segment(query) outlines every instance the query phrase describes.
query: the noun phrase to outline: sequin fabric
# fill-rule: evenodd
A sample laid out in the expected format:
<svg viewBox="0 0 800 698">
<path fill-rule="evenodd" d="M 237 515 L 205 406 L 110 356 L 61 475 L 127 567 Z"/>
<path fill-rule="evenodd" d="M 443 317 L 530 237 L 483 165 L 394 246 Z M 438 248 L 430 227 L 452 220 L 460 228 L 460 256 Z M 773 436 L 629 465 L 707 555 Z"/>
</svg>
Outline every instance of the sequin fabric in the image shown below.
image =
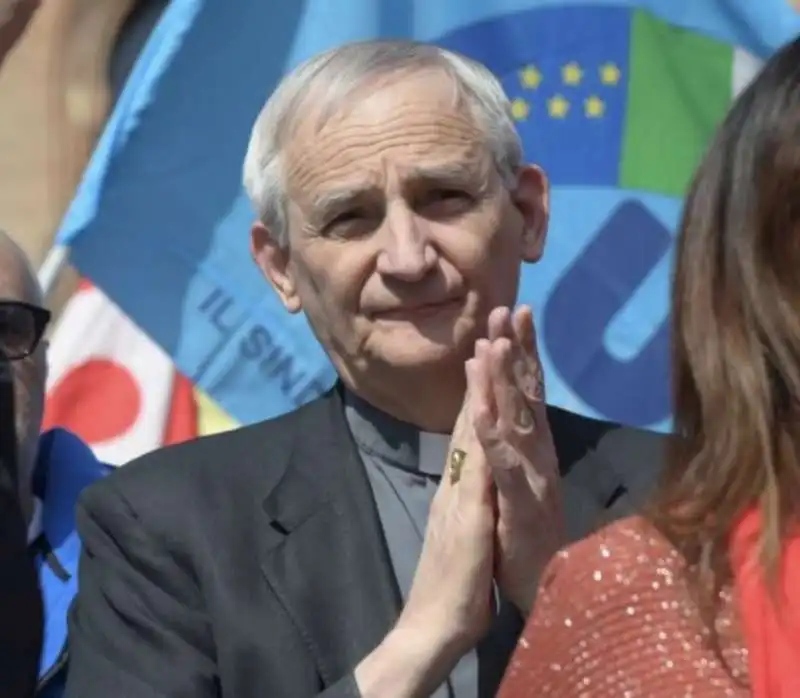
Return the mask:
<svg viewBox="0 0 800 698">
<path fill-rule="evenodd" d="M 711 647 L 685 582 L 683 561 L 671 545 L 639 517 L 620 521 L 559 553 L 545 571 L 536 605 L 507 670 L 498 698 L 747 698 L 747 651 L 742 645 L 732 592 L 723 592 L 722 611 L 717 622 L 724 664 Z"/>
</svg>

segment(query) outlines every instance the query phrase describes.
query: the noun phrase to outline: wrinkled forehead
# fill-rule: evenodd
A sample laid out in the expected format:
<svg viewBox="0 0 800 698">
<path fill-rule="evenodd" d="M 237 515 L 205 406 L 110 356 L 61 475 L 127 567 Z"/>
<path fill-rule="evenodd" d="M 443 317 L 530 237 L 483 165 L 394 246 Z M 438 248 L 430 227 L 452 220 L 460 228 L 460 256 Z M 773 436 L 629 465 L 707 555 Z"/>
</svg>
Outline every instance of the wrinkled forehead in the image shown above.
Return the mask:
<svg viewBox="0 0 800 698">
<path fill-rule="evenodd" d="M 411 173 L 426 170 L 464 172 L 483 170 L 491 155 L 485 135 L 451 79 L 443 70 L 431 69 L 412 73 L 385 75 L 351 89 L 345 101 L 323 99 L 316 107 L 310 94 L 304 116 L 297 124 L 285 150 L 285 172 L 291 199 L 306 198 L 319 188 L 337 181 L 341 184 L 385 176 L 389 170 Z"/>
<path fill-rule="evenodd" d="M 369 96 L 387 90 L 396 90 L 404 95 L 435 96 L 438 105 L 458 111 L 467 109 L 456 81 L 442 66 L 437 66 L 407 67 L 379 73 L 357 76 L 344 75 L 334 80 L 317 81 L 314 86 L 305 96 L 308 118 L 302 119 L 302 124 L 318 133 L 322 131 L 333 122 L 344 120 L 356 109 L 362 106 Z"/>
</svg>

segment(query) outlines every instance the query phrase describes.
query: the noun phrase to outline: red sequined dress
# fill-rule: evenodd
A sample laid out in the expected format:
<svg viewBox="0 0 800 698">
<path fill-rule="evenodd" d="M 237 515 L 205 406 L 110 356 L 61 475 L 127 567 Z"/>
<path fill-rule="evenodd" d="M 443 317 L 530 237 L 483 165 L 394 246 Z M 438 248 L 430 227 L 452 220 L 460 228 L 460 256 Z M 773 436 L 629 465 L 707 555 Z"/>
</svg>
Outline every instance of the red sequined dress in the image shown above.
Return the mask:
<svg viewBox="0 0 800 698">
<path fill-rule="evenodd" d="M 725 591 L 717 628 L 724 663 L 711 647 L 683 577 L 684 562 L 675 549 L 644 520 L 638 517 L 622 520 L 559 553 L 546 570 L 535 607 L 507 671 L 497 698 L 748 698 L 750 693 L 747 687 L 747 651 L 742 645 L 732 593 Z"/>
</svg>

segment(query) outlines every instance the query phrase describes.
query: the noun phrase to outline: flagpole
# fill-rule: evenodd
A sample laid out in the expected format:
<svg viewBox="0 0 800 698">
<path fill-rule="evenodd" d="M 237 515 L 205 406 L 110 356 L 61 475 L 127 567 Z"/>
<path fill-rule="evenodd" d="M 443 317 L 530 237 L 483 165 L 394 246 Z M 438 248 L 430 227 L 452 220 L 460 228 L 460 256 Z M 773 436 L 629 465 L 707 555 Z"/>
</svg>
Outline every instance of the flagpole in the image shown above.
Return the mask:
<svg viewBox="0 0 800 698">
<path fill-rule="evenodd" d="M 41 288 L 45 297 L 48 297 L 54 289 L 60 277 L 68 262 L 69 256 L 69 247 L 64 245 L 54 245 L 49 251 L 38 271 L 37 277 Z"/>
</svg>

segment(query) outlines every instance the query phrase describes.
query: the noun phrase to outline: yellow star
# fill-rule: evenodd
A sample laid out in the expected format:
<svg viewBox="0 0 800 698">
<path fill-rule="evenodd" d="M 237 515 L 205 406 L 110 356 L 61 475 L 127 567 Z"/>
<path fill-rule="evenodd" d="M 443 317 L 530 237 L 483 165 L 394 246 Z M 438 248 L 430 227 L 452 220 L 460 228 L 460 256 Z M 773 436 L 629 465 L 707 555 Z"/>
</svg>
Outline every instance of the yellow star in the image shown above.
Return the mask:
<svg viewBox="0 0 800 698">
<path fill-rule="evenodd" d="M 621 77 L 621 73 L 618 67 L 613 63 L 608 62 L 600 67 L 600 74 L 601 82 L 605 85 L 616 86 L 619 82 Z"/>
<path fill-rule="evenodd" d="M 598 118 L 604 116 L 606 104 L 598 96 L 591 96 L 584 101 L 585 113 L 588 118 Z"/>
<path fill-rule="evenodd" d="M 570 106 L 569 102 L 561 95 L 556 95 L 548 100 L 548 111 L 551 117 L 556 118 L 564 118 L 568 113 Z"/>
<path fill-rule="evenodd" d="M 520 79 L 521 83 L 524 88 L 535 89 L 542 83 L 543 76 L 535 66 L 530 65 L 523 68 L 520 72 Z"/>
<path fill-rule="evenodd" d="M 522 121 L 526 120 L 530 112 L 530 106 L 528 102 L 521 98 L 516 98 L 511 103 L 511 109 L 512 117 L 517 121 Z"/>
<path fill-rule="evenodd" d="M 580 84 L 583 76 L 583 72 L 579 65 L 575 62 L 570 62 L 562 68 L 562 77 L 563 81 L 566 85 L 575 86 Z"/>
</svg>

